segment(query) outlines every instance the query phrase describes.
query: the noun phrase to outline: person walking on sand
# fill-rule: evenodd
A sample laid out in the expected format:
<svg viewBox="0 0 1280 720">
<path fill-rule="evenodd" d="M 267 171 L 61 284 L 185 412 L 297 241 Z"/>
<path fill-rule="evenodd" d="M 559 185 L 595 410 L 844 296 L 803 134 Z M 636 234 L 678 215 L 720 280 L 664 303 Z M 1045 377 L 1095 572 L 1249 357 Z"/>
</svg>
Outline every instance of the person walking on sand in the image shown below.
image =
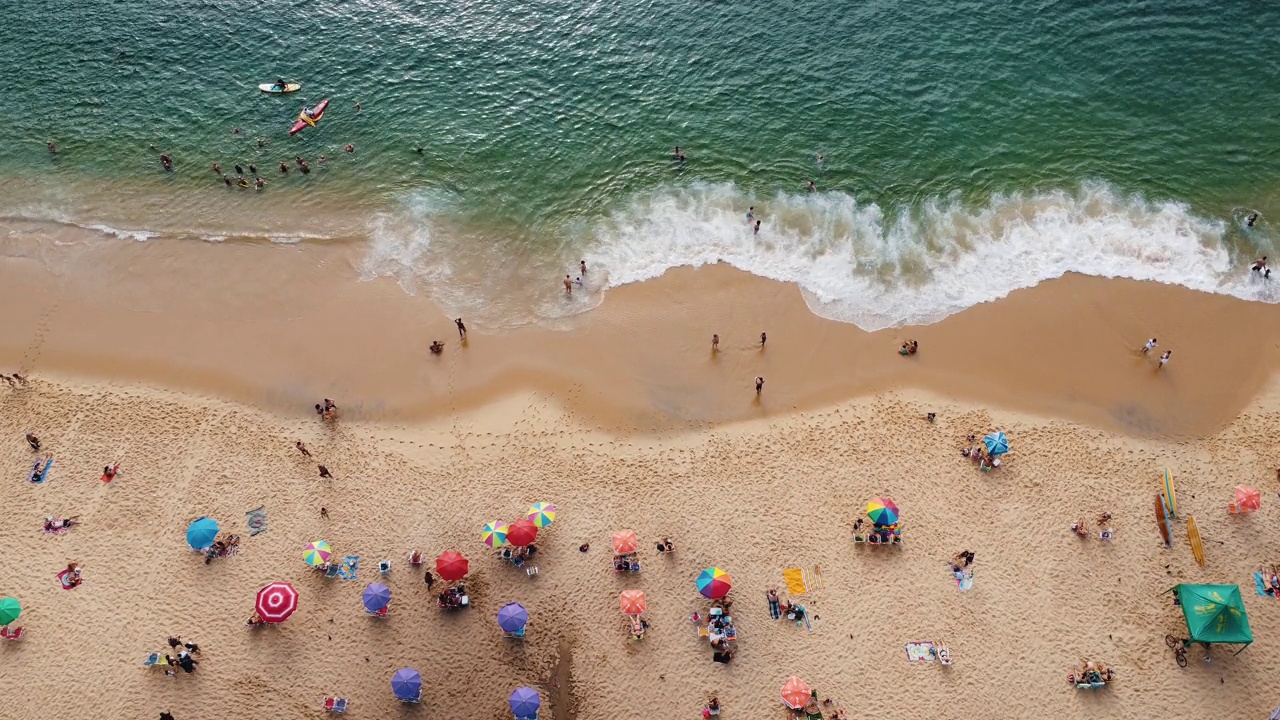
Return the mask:
<svg viewBox="0 0 1280 720">
<path fill-rule="evenodd" d="M 765 345 L 767 340 L 767 334 L 763 331 L 760 336 L 760 343 L 762 350 Z"/>
<path fill-rule="evenodd" d="M 28 384 L 27 378 L 17 372 L 12 373 L 12 377 L 22 385 L 25 386 Z"/>
<path fill-rule="evenodd" d="M 757 376 L 755 379 L 755 390 L 758 397 L 761 394 L 764 383 L 765 382 L 762 376 Z"/>
<path fill-rule="evenodd" d="M 38 438 L 30 432 L 26 432 L 25 438 L 32 450 L 38 452 L 41 448 L 41 444 Z"/>
<path fill-rule="evenodd" d="M 461 316 L 455 320 L 455 322 L 461 339 L 465 341 L 467 332 L 466 327 Z"/>
<path fill-rule="evenodd" d="M 712 351 L 717 353 L 719 346 L 719 339 L 718 334 L 713 334 L 712 343 Z"/>
<path fill-rule="evenodd" d="M 572 281 L 569 275 L 566 275 L 563 282 L 566 296 L 572 296 Z"/>
<path fill-rule="evenodd" d="M 1142 354 L 1147 354 L 1153 349 L 1157 346 L 1157 339 L 1153 337 L 1148 340 L 1145 344 L 1141 351 Z"/>
<path fill-rule="evenodd" d="M 1159 360 L 1158 369 L 1163 368 L 1169 361 L 1171 357 L 1172 351 L 1167 349 L 1161 356 Z"/>
<path fill-rule="evenodd" d="M 295 446 L 304 457 L 311 457 L 311 454 L 304 444 L 301 440 L 296 440 Z"/>
<path fill-rule="evenodd" d="M 320 477 L 326 479 L 332 479 L 332 475 L 326 466 L 321 463 L 318 467 Z"/>
</svg>

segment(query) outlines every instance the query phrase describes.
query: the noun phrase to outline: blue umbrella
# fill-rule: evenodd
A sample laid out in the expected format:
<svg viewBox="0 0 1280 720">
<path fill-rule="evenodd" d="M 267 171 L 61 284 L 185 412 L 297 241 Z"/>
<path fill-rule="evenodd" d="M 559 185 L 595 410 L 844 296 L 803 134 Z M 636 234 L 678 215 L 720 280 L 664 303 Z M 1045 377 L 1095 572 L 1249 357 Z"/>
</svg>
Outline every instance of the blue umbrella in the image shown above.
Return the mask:
<svg viewBox="0 0 1280 720">
<path fill-rule="evenodd" d="M 216 521 L 208 517 L 202 517 L 191 523 L 186 534 L 187 541 L 192 548 L 198 550 L 204 550 L 212 545 L 219 531 L 219 527 Z"/>
<path fill-rule="evenodd" d="M 518 603 L 513 602 L 505 605 L 498 611 L 497 616 L 498 624 L 503 631 L 510 633 L 514 633 L 524 628 L 528 620 L 528 613 L 525 607 Z"/>
<path fill-rule="evenodd" d="M 363 593 L 363 604 L 367 611 L 372 612 L 377 612 L 386 608 L 389 604 L 391 598 L 391 594 L 388 587 L 379 583 L 372 583 L 367 586 Z"/>
<path fill-rule="evenodd" d="M 995 456 L 1009 452 L 1009 445 L 1005 433 L 1001 431 L 997 431 L 996 433 L 990 434 L 984 437 L 983 442 L 989 454 Z"/>
<path fill-rule="evenodd" d="M 391 686 L 395 695 L 398 700 L 409 702 L 416 702 L 420 701 L 422 679 L 419 672 L 410 668 L 405 668 L 396 671 L 391 680 Z"/>
<path fill-rule="evenodd" d="M 526 686 L 518 688 L 511 693 L 509 700 L 510 708 L 515 717 L 520 719 L 535 718 L 540 706 L 540 697 L 536 690 Z"/>
</svg>

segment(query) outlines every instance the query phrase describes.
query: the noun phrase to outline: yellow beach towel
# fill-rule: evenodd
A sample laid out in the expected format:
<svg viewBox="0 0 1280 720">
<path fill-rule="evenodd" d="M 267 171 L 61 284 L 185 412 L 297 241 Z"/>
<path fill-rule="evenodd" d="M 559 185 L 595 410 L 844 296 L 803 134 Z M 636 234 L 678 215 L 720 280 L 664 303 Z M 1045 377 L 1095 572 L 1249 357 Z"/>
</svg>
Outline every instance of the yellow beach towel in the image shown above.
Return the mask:
<svg viewBox="0 0 1280 720">
<path fill-rule="evenodd" d="M 798 596 L 803 595 L 808 591 L 804 579 L 804 574 L 802 570 L 798 568 L 787 568 L 783 570 L 783 577 L 788 589 L 788 593 L 793 596 Z"/>
</svg>

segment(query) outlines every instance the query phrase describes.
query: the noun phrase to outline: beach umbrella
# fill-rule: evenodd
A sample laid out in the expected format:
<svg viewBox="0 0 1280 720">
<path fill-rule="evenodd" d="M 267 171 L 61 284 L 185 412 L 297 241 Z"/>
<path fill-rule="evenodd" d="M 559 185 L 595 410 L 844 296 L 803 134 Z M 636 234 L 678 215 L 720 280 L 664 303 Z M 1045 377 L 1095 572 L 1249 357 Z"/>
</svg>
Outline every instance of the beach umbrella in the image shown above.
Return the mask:
<svg viewBox="0 0 1280 720">
<path fill-rule="evenodd" d="M 316 567 L 327 564 L 332 556 L 333 550 L 329 542 L 320 540 L 308 544 L 304 549 L 304 561 L 311 566 Z"/>
<path fill-rule="evenodd" d="M 1242 511 L 1257 511 L 1260 507 L 1261 499 L 1261 495 L 1259 490 L 1255 488 L 1246 486 L 1237 486 L 1235 489 L 1235 503 L 1238 509 Z"/>
<path fill-rule="evenodd" d="M 540 696 L 536 690 L 527 686 L 518 688 L 510 694 L 509 701 L 510 709 L 515 717 L 522 720 L 529 718 L 535 718 L 540 706 Z"/>
<path fill-rule="evenodd" d="M 497 616 L 498 624 L 503 631 L 510 633 L 514 633 L 519 631 L 525 627 L 528 621 L 528 613 L 526 608 L 519 603 L 513 602 L 505 605 L 498 611 Z"/>
<path fill-rule="evenodd" d="M 877 498 L 868 502 L 866 509 L 867 514 L 875 526 L 880 527 L 885 527 L 893 525 L 897 523 L 899 518 L 899 510 L 894 501 L 888 498 Z"/>
<path fill-rule="evenodd" d="M 469 564 L 466 558 L 456 551 L 445 551 L 436 560 L 437 574 L 444 580 L 452 582 L 462 579 L 467 573 Z"/>
<path fill-rule="evenodd" d="M 781 690 L 781 700 L 789 708 L 795 710 L 801 709 L 808 703 L 812 696 L 812 689 L 800 678 L 793 676 L 786 680 Z"/>
<path fill-rule="evenodd" d="M 20 602 L 15 598 L 7 597 L 0 600 L 0 626 L 6 626 L 16 620 L 20 616 L 21 610 Z"/>
<path fill-rule="evenodd" d="M 391 593 L 389 588 L 385 585 L 378 583 L 371 583 L 365 589 L 363 593 L 363 604 L 367 611 L 375 613 L 382 610 L 388 606 L 391 599 Z"/>
<path fill-rule="evenodd" d="M 627 529 L 614 532 L 611 538 L 612 546 L 615 554 L 620 555 L 636 552 L 638 547 L 638 540 L 634 531 Z"/>
<path fill-rule="evenodd" d="M 190 524 L 187 530 L 186 536 L 188 544 L 195 550 L 204 550 L 212 545 L 219 531 L 219 526 L 214 519 L 207 517 L 201 517 Z"/>
<path fill-rule="evenodd" d="M 545 528 L 549 526 L 554 522 L 556 515 L 556 510 L 555 506 L 549 503 L 539 502 L 531 506 L 529 509 L 527 517 L 537 528 Z"/>
<path fill-rule="evenodd" d="M 522 519 L 511 524 L 508 529 L 507 541 L 511 544 L 518 547 L 525 547 L 532 544 L 536 540 L 537 528 L 530 520 Z"/>
<path fill-rule="evenodd" d="M 1006 437 L 1004 431 L 998 431 L 984 437 L 983 442 L 989 454 L 995 456 L 1009 452 L 1009 445 Z"/>
<path fill-rule="evenodd" d="M 495 521 L 485 525 L 482 531 L 482 539 L 486 545 L 492 548 L 499 548 L 507 544 L 508 524 L 502 521 Z"/>
<path fill-rule="evenodd" d="M 258 592 L 255 607 L 257 613 L 266 623 L 279 623 L 284 621 L 296 610 L 298 602 L 298 592 L 287 582 L 274 582 L 264 587 Z"/>
<path fill-rule="evenodd" d="M 698 591 L 705 597 L 712 599 L 724 598 L 731 588 L 731 578 L 726 572 L 718 568 L 708 568 L 701 572 L 695 581 Z"/>
<path fill-rule="evenodd" d="M 621 592 L 619 597 L 620 603 L 620 607 L 622 614 L 630 616 L 637 616 L 645 612 L 647 605 L 645 593 L 640 590 L 629 589 Z"/>
<path fill-rule="evenodd" d="M 391 680 L 391 686 L 395 697 L 399 700 L 409 702 L 416 702 L 420 701 L 422 680 L 419 672 L 410 668 L 404 668 L 396 671 Z"/>
</svg>

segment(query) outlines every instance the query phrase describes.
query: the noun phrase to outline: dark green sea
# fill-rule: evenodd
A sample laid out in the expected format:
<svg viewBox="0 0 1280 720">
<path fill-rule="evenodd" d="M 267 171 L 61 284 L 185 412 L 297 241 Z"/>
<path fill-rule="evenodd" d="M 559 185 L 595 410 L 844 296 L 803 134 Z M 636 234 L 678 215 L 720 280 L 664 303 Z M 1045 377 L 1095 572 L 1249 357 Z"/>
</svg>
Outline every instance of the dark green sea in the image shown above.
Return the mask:
<svg viewBox="0 0 1280 720">
<path fill-rule="evenodd" d="M 1070 271 L 1157 281 L 1275 303 L 1280 294 L 1245 269 L 1255 254 L 1275 254 L 1280 154 L 1280 4 L 1262 2 L 1022 0 L 987 2 L 653 0 L 638 2 L 317 0 L 278 2 L 167 0 L 1 2 L 0 7 L 0 184 L 0 223 L 85 228 L 100 242 L 258 241 L 362 244 L 361 276 L 390 276 L 459 310 L 493 308 L 512 325 L 590 309 L 608 287 L 653 277 L 673 266 L 725 261 L 753 273 L 800 284 L 815 311 L 870 328 L 929 321 Z M 228 174 L 253 163 L 269 184 L 263 191 L 228 189 L 209 165 L 216 160 Z M 588 292 L 566 306 L 556 284 L 582 258 L 593 268 Z M 303 103 L 332 100 L 317 128 L 286 134 Z M 273 97 L 255 88 L 280 76 L 304 84 L 297 94 Z M 314 172 L 279 174 L 277 165 L 306 157 Z M 174 157 L 174 172 L 160 169 L 161 151 Z M 762 224 L 757 235 L 745 217 L 750 207 Z"/>
</svg>

